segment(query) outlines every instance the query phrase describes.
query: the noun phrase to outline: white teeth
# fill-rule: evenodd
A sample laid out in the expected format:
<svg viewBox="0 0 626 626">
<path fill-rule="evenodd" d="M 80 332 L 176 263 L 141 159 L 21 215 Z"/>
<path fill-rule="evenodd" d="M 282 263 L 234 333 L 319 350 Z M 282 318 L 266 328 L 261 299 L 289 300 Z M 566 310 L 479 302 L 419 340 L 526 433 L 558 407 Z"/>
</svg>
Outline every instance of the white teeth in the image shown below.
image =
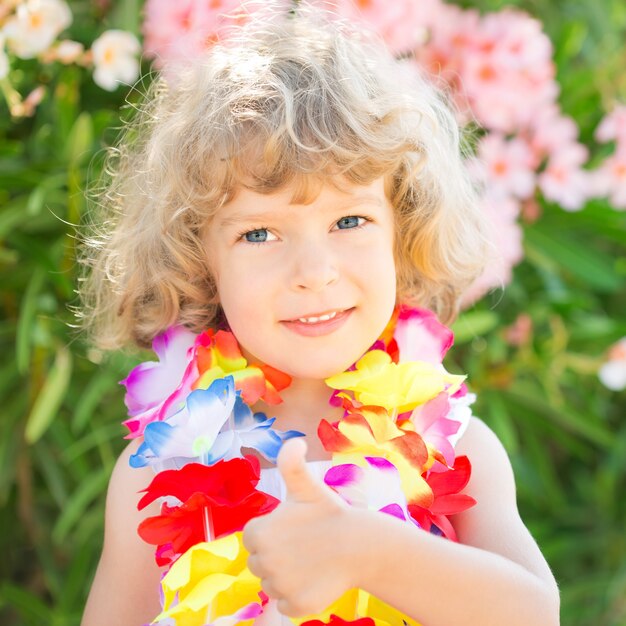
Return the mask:
<svg viewBox="0 0 626 626">
<path fill-rule="evenodd" d="M 317 323 L 321 321 L 327 321 L 333 318 L 337 315 L 337 311 L 332 313 L 316 317 L 298 318 L 298 321 L 309 324 Z"/>
</svg>

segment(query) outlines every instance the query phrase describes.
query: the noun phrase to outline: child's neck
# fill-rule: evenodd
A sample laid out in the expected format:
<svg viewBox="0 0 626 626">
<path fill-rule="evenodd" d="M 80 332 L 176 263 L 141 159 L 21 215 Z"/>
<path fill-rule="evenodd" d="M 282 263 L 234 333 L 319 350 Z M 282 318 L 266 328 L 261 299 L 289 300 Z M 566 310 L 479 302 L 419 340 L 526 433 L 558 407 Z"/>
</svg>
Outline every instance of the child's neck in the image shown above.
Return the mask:
<svg viewBox="0 0 626 626">
<path fill-rule="evenodd" d="M 277 430 L 297 430 L 305 434 L 308 446 L 307 461 L 327 460 L 331 458 L 331 454 L 325 451 L 317 435 L 317 429 L 321 418 L 333 422 L 338 421 L 343 415 L 343 408 L 330 406 L 329 401 L 332 391 L 323 380 L 309 379 L 293 379 L 291 385 L 280 392 L 283 402 L 277 405 L 268 405 L 261 402 L 254 406 L 252 410 L 265 412 L 268 417 L 277 417 L 274 426 Z M 272 465 L 262 463 L 263 467 Z"/>
</svg>

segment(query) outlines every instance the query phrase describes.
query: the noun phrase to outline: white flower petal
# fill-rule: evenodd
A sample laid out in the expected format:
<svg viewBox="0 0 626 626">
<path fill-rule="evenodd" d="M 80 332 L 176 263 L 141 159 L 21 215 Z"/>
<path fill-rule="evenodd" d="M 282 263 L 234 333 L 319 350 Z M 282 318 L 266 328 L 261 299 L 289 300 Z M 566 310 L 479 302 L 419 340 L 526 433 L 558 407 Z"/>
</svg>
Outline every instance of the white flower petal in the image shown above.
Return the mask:
<svg viewBox="0 0 626 626">
<path fill-rule="evenodd" d="M 94 81 L 103 88 L 112 91 L 120 84 L 132 84 L 139 75 L 139 63 L 135 56 L 142 50 L 139 42 L 133 34 L 119 30 L 110 30 L 103 33 L 93 44 L 91 49 L 95 66 L 94 75 Z"/>
<path fill-rule="evenodd" d="M 601 366 L 598 372 L 598 376 L 601 382 L 609 389 L 615 391 L 620 391 L 626 388 L 626 362 L 619 360 L 609 361 Z"/>
</svg>

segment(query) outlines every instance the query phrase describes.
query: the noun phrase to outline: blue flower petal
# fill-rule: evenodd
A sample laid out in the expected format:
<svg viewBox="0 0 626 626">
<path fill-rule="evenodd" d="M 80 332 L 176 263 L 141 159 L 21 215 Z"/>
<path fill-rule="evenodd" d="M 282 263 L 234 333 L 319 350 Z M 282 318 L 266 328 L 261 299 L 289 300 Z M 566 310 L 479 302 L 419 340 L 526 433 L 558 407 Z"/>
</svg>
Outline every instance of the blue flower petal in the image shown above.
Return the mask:
<svg viewBox="0 0 626 626">
<path fill-rule="evenodd" d="M 282 440 L 285 441 L 292 438 L 297 437 L 306 436 L 304 435 L 306 434 L 296 430 L 291 430 L 287 431 L 275 431 L 278 432 L 281 436 Z"/>
<path fill-rule="evenodd" d="M 161 456 L 162 450 L 171 439 L 175 436 L 176 428 L 165 422 L 153 422 L 148 424 L 144 432 L 144 445 L 148 446 L 155 456 Z"/>
<path fill-rule="evenodd" d="M 224 405 L 230 400 L 232 395 L 235 393 L 233 376 L 226 376 L 226 377 L 215 379 L 206 391 L 209 391 L 216 395 L 222 401 Z"/>
<path fill-rule="evenodd" d="M 253 421 L 253 415 L 250 408 L 243 400 L 239 394 L 238 394 L 235 401 L 234 412 L 234 424 L 236 429 L 244 428 L 250 425 Z"/>
<path fill-rule="evenodd" d="M 137 452 L 129 457 L 129 463 L 131 467 L 135 468 L 139 468 L 144 467 L 148 465 L 149 461 L 146 455 L 150 450 L 149 446 L 144 442 L 143 442 L 138 449 Z"/>
<path fill-rule="evenodd" d="M 254 429 L 241 435 L 242 445 L 246 447 L 255 449 L 270 462 L 276 463 L 276 458 L 282 444 L 280 437 L 273 431 L 269 430 Z"/>
<path fill-rule="evenodd" d="M 226 431 L 220 433 L 217 437 L 215 442 L 205 458 L 201 459 L 204 464 L 211 465 L 222 459 L 226 456 L 241 456 L 239 448 L 236 453 L 238 454 L 230 455 L 233 444 L 236 444 L 238 439 L 233 431 Z"/>
</svg>

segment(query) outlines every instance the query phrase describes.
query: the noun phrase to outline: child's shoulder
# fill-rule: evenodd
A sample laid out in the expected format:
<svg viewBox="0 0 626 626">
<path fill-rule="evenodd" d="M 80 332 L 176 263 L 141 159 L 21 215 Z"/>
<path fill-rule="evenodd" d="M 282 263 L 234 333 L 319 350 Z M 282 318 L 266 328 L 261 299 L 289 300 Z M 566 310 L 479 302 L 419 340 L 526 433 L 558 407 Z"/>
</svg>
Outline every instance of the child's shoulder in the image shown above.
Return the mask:
<svg viewBox="0 0 626 626">
<path fill-rule="evenodd" d="M 463 512 L 452 517 L 451 521 L 461 543 L 502 555 L 520 564 L 543 580 L 549 587 L 556 587 L 553 576 L 535 541 L 521 519 L 517 508 L 515 480 L 511 462 L 505 448 L 494 432 L 480 419 L 472 417 L 465 433 L 457 445 L 456 455 L 467 455 L 471 464 L 471 477 L 463 492 L 476 499 L 476 505 Z"/>
<path fill-rule="evenodd" d="M 137 535 L 137 525 L 147 517 L 160 514 L 160 504 L 155 502 L 139 511 L 136 505 L 142 496 L 141 492 L 151 481 L 155 474 L 150 467 L 140 468 L 134 468 L 130 466 L 129 461 L 130 456 L 135 453 L 140 444 L 139 440 L 133 440 L 126 446 L 116 461 L 109 483 L 106 502 L 104 548 L 105 552 L 121 553 L 125 550 L 132 550 L 141 553 L 143 559 L 148 554 L 153 561 L 153 548 L 142 542 Z"/>
<path fill-rule="evenodd" d="M 130 508 L 136 511 L 136 505 L 139 498 L 139 491 L 145 488 L 150 482 L 155 474 L 149 466 L 142 468 L 133 468 L 130 464 L 130 457 L 136 453 L 142 441 L 141 439 L 133 439 L 126 446 L 120 454 L 115 464 L 111 475 L 107 497 L 107 507 L 112 504 L 119 498 L 129 498 L 134 500 L 134 505 Z"/>
<path fill-rule="evenodd" d="M 467 456 L 472 466 L 472 471 L 466 492 L 477 500 L 485 499 L 490 500 L 494 497 L 511 505 L 515 506 L 515 479 L 509 456 L 504 446 L 496 434 L 480 418 L 472 416 L 465 432 L 457 444 L 455 452 L 456 456 Z"/>
<path fill-rule="evenodd" d="M 484 444 L 503 447 L 499 439 L 493 430 L 479 417 L 472 415 L 463 436 L 460 440 L 457 447 L 459 449 L 468 446 Z"/>
</svg>

